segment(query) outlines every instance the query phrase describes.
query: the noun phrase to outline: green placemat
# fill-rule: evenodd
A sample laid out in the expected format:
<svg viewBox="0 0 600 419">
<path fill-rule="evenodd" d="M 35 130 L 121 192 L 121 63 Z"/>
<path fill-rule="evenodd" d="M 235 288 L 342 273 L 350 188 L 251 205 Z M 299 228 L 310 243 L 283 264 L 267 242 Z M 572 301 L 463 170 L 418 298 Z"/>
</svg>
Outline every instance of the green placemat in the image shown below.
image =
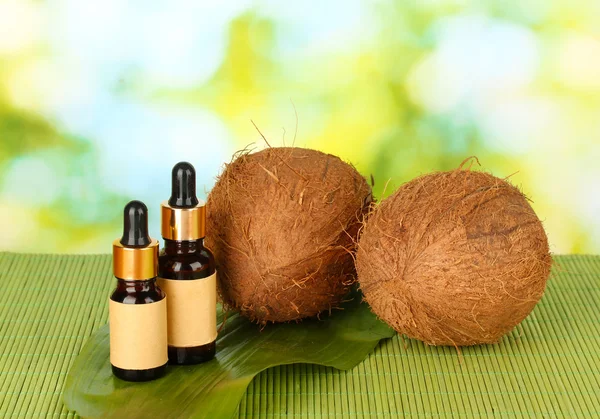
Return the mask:
<svg viewBox="0 0 600 419">
<path fill-rule="evenodd" d="M 349 372 L 302 364 L 271 368 L 255 378 L 239 408 L 239 417 L 372 417 L 469 415 L 474 416 L 533 416 L 600 416 L 600 256 L 556 256 L 560 268 L 555 270 L 542 301 L 525 321 L 497 345 L 463 348 L 460 356 L 454 348 L 429 347 L 417 341 L 396 337 L 384 342 L 361 364 Z M 76 416 L 62 406 L 61 392 L 68 369 L 89 335 L 108 320 L 106 299 L 114 285 L 110 255 L 65 256 L 0 253 L 0 417 Z"/>
</svg>

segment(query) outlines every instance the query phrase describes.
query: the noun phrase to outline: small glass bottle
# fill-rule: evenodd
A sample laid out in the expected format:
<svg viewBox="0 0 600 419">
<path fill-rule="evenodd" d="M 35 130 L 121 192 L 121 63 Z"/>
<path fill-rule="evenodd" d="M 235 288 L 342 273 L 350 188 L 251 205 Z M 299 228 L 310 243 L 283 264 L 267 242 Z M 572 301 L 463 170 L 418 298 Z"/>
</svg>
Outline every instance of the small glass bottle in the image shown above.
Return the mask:
<svg viewBox="0 0 600 419">
<path fill-rule="evenodd" d="M 124 230 L 122 238 L 113 241 L 113 271 L 117 281 L 117 286 L 109 300 L 110 356 L 113 374 L 118 378 L 128 381 L 149 381 L 165 375 L 168 362 L 167 347 L 167 314 L 166 295 L 156 283 L 158 254 L 158 241 L 149 237 L 147 207 L 141 201 L 131 201 L 124 208 Z"/>
<path fill-rule="evenodd" d="M 196 184 L 194 167 L 186 162 L 180 162 L 174 166 L 172 173 L 172 193 L 170 199 L 162 203 L 161 208 L 162 225 L 160 230 L 165 243 L 159 257 L 159 285 L 166 293 L 169 299 L 168 312 L 168 352 L 169 362 L 173 364 L 195 364 L 207 361 L 214 357 L 216 350 L 216 271 L 214 258 L 211 252 L 204 247 L 205 227 L 205 205 L 196 198 Z"/>
</svg>

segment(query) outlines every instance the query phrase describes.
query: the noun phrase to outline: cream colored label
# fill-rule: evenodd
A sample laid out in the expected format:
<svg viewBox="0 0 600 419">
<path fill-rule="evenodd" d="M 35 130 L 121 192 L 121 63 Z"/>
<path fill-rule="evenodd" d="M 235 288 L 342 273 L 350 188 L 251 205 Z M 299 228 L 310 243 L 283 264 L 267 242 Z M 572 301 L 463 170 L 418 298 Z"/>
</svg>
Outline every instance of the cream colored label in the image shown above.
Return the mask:
<svg viewBox="0 0 600 419">
<path fill-rule="evenodd" d="M 109 299 L 110 350 L 110 363 L 118 368 L 134 370 L 142 370 L 154 368 L 164 365 L 168 361 L 167 346 L 167 306 L 166 297 L 158 302 L 147 304 L 122 304 Z"/>
<path fill-rule="evenodd" d="M 191 347 L 203 345 L 214 341 L 217 335 L 216 322 L 216 273 L 208 277 L 192 280 L 174 280 L 158 278 L 158 283 L 169 299 L 168 310 L 168 345 L 176 347 Z"/>
</svg>

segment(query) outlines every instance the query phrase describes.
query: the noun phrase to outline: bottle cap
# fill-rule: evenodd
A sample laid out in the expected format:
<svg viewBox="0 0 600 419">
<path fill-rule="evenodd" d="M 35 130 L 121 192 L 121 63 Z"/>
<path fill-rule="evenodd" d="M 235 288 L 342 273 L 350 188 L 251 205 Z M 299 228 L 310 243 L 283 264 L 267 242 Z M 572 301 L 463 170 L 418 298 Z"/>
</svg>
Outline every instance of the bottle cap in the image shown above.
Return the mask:
<svg viewBox="0 0 600 419">
<path fill-rule="evenodd" d="M 181 241 L 184 240 L 197 240 L 205 237 L 205 205 L 203 201 L 199 200 L 196 195 L 196 175 L 194 167 L 190 163 L 184 162 L 180 162 L 173 167 L 172 174 L 172 191 L 170 199 L 161 204 L 161 234 L 164 239 Z"/>
<path fill-rule="evenodd" d="M 157 276 L 158 251 L 158 241 L 150 237 L 148 233 L 148 211 L 146 205 L 140 201 L 131 201 L 124 208 L 124 225 L 122 238 L 113 241 L 113 272 L 115 277 L 127 280 L 147 280 Z"/>
</svg>

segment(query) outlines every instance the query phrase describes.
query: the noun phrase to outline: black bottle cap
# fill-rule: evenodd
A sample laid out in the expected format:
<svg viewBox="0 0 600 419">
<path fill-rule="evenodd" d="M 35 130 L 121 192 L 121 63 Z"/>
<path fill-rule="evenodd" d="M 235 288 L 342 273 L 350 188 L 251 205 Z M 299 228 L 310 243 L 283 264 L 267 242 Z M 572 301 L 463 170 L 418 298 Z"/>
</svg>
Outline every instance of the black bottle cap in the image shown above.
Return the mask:
<svg viewBox="0 0 600 419">
<path fill-rule="evenodd" d="M 178 208 L 193 208 L 197 206 L 199 202 L 196 196 L 196 175 L 194 167 L 190 163 L 184 162 L 180 162 L 173 167 L 172 174 L 172 193 L 168 203 L 171 207 Z"/>
<path fill-rule="evenodd" d="M 123 235 L 120 242 L 123 246 L 135 248 L 147 247 L 151 242 L 148 232 L 148 210 L 145 204 L 140 201 L 134 200 L 127 204 L 124 209 L 124 224 Z"/>
</svg>

